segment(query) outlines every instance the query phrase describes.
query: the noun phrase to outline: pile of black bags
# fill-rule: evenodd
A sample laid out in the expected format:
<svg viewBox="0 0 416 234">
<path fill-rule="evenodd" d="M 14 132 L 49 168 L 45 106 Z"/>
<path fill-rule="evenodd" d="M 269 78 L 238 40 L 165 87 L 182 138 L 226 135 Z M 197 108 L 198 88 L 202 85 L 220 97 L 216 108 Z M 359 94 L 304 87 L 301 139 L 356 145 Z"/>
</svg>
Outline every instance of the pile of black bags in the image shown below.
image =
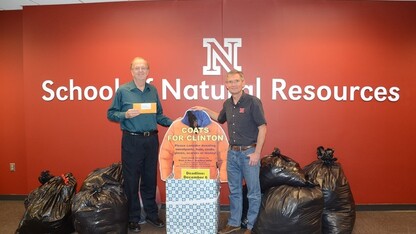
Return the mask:
<svg viewBox="0 0 416 234">
<path fill-rule="evenodd" d="M 71 233 L 74 231 L 71 218 L 71 205 L 76 189 L 76 180 L 71 173 L 60 176 L 51 176 L 46 170 L 38 180 L 43 184 L 38 188 L 32 191 L 25 200 L 25 212 L 16 232 L 21 234 L 30 233 L 58 233 L 62 234 Z"/>
<path fill-rule="evenodd" d="M 321 233 L 321 218 L 324 202 L 322 192 L 319 187 L 312 184 L 306 180 L 305 175 L 299 164 L 292 159 L 281 154 L 278 148 L 270 155 L 265 157 L 261 160 L 260 177 L 261 188 L 264 193 L 260 210 L 257 220 L 253 228 L 254 233 L 268 234 L 283 233 Z"/>
<path fill-rule="evenodd" d="M 321 145 L 317 150 L 318 159 L 310 164 L 304 167 L 304 170 L 309 180 L 313 183 L 318 184 L 323 193 L 324 201 L 324 207 L 322 219 L 322 233 L 352 233 L 355 222 L 356 215 L 355 210 L 355 202 L 348 182 L 340 164 L 336 162 L 337 160 L 333 155 L 334 151 L 332 148 L 325 149 Z"/>
<path fill-rule="evenodd" d="M 72 210 L 75 230 L 80 234 L 88 234 L 92 233 L 96 234 L 105 233 L 127 233 L 128 212 L 127 199 L 124 193 L 122 185 L 123 180 L 121 171 L 122 169 L 121 164 L 114 164 L 109 167 L 101 169 L 98 169 L 89 174 L 83 184 L 80 191 L 75 196 L 72 206 Z"/>
<path fill-rule="evenodd" d="M 118 163 L 102 169 L 97 169 L 90 173 L 84 181 L 79 192 L 76 194 L 76 181 L 71 172 L 61 176 L 53 176 L 47 171 L 43 171 L 37 180 L 43 185 L 31 192 L 25 200 L 25 205 L 26 211 L 16 231 L 19 234 L 34 233 L 69 234 L 75 232 L 79 234 L 87 234 L 116 233 L 120 234 L 127 233 L 128 212 L 127 199 L 123 190 L 122 165 Z"/>
<path fill-rule="evenodd" d="M 332 149 L 324 149 L 321 145 L 318 149 L 318 159 L 302 169 L 297 162 L 290 158 L 281 154 L 279 149 L 276 148 L 272 154 L 265 157 L 261 160 L 260 177 L 261 188 L 264 193 L 260 210 L 257 220 L 253 228 L 253 233 L 261 234 L 276 233 L 301 233 L 310 234 L 327 233 L 352 233 L 355 221 L 355 203 L 347 180 L 343 172 L 340 164 L 335 162 Z"/>
</svg>

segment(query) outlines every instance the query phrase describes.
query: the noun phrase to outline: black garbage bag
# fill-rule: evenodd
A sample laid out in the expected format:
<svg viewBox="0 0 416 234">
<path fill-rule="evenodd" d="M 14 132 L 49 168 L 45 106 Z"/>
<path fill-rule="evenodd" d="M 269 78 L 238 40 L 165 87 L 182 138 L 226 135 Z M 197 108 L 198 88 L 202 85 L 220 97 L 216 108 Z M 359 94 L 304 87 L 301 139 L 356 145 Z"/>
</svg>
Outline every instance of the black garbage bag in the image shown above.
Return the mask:
<svg viewBox="0 0 416 234">
<path fill-rule="evenodd" d="M 86 178 L 83 183 L 80 190 L 81 191 L 88 189 L 94 189 L 98 185 L 100 186 L 102 185 L 107 181 L 102 177 L 104 173 L 105 174 L 111 177 L 116 181 L 121 184 L 123 184 L 122 170 L 122 166 L 121 163 L 115 163 L 107 167 L 103 168 L 99 168 L 90 173 Z"/>
<path fill-rule="evenodd" d="M 38 188 L 31 192 L 25 202 L 26 209 L 22 219 L 20 222 L 16 232 L 21 234 L 30 233 L 30 234 L 51 233 L 62 234 L 75 232 L 74 231 L 71 218 L 71 203 L 76 191 L 76 180 L 71 173 L 66 173 L 68 174 L 53 177 Z"/>
<path fill-rule="evenodd" d="M 318 160 L 304 167 L 304 170 L 308 179 L 312 182 L 319 185 L 322 190 L 324 199 L 324 207 L 322 221 L 322 233 L 352 233 L 355 222 L 356 215 L 355 202 L 348 182 L 340 163 L 337 163 L 337 158 L 334 158 L 334 150 L 330 148 L 326 149 L 321 146 L 317 148 Z"/>
<path fill-rule="evenodd" d="M 43 170 L 38 178 L 38 180 L 41 184 L 42 185 L 44 184 L 54 177 L 50 172 L 49 170 Z M 32 200 L 38 196 L 38 193 L 42 190 L 39 190 L 37 189 L 28 194 L 24 201 L 25 209 L 27 209 Z"/>
<path fill-rule="evenodd" d="M 51 175 L 49 170 L 44 170 L 44 172 L 43 170 L 38 178 L 38 180 L 42 185 L 44 184 L 54 177 L 52 174 Z"/>
<path fill-rule="evenodd" d="M 260 234 L 321 234 L 321 217 L 323 210 L 323 197 L 322 192 L 318 186 L 312 187 L 294 187 L 287 185 L 282 185 L 280 186 L 271 188 L 264 194 L 261 205 L 259 214 L 256 222 L 253 228 L 253 233 Z"/>
<path fill-rule="evenodd" d="M 281 185 L 300 186 L 309 186 L 310 182 L 306 180 L 305 174 L 304 172 L 298 163 L 289 157 L 281 154 L 279 149 L 275 148 L 271 155 L 269 155 L 261 159 L 260 178 L 261 189 L 263 193 L 269 188 Z"/>
<path fill-rule="evenodd" d="M 83 188 L 75 196 L 72 206 L 72 209 L 75 231 L 80 234 L 88 234 L 92 233 L 96 234 L 105 233 L 127 233 L 128 211 L 127 200 L 122 185 L 119 181 L 121 180 L 121 165 L 112 164 L 112 166 L 92 172 L 84 182 Z"/>
</svg>

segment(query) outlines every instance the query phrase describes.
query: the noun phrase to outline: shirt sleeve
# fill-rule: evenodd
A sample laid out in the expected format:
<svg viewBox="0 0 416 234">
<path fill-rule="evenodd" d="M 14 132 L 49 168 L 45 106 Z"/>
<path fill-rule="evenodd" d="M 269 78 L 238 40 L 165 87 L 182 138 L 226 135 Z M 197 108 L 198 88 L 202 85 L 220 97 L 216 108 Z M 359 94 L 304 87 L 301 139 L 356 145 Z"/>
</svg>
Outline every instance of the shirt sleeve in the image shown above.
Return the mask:
<svg viewBox="0 0 416 234">
<path fill-rule="evenodd" d="M 226 115 L 226 111 L 225 104 L 224 102 L 223 107 L 218 116 L 218 123 L 222 124 L 226 122 L 227 120 Z"/>
<path fill-rule="evenodd" d="M 107 118 L 112 121 L 116 122 L 120 122 L 125 119 L 125 112 L 121 111 L 122 100 L 121 99 L 122 95 L 120 89 L 116 92 L 116 94 L 112 102 L 112 103 L 107 111 Z"/>
<path fill-rule="evenodd" d="M 261 100 L 256 98 L 256 99 L 253 100 L 253 106 L 254 108 L 252 112 L 253 118 L 257 126 L 260 126 L 264 124 L 267 124 L 264 113 L 263 107 L 261 101 Z"/>
</svg>

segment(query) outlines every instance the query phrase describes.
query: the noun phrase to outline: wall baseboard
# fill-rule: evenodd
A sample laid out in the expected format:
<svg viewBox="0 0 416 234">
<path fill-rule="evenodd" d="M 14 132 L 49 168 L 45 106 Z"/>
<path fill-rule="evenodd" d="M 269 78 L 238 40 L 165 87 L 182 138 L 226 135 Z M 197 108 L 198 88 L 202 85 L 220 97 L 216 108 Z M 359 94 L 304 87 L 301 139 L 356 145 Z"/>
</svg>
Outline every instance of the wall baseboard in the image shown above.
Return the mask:
<svg viewBox="0 0 416 234">
<path fill-rule="evenodd" d="M 362 204 L 360 205 L 356 205 L 356 211 L 416 211 L 416 204 L 364 204 L 366 205 Z M 220 209 L 222 210 L 220 211 L 229 211 L 229 206 L 227 205 L 221 205 Z"/>
<path fill-rule="evenodd" d="M 360 205 L 356 205 L 356 211 L 416 211 L 416 204 L 364 204 L 366 205 L 362 204 Z M 229 205 L 221 205 L 220 208 L 221 211 L 229 211 Z M 162 203 L 161 209 L 166 209 L 166 205 Z"/>
<path fill-rule="evenodd" d="M 399 211 L 412 210 L 416 211 L 416 204 L 358 204 L 360 205 L 356 205 L 356 210 L 359 211 Z"/>
<path fill-rule="evenodd" d="M 26 200 L 24 199 L 28 196 L 26 195 L 0 195 L 0 200 Z"/>
<path fill-rule="evenodd" d="M 356 211 L 416 211 L 416 204 L 356 204 Z M 24 201 L 27 196 L 28 195 L 0 195 L 0 201 L 3 200 L 9 200 Z M 229 205 L 221 205 L 220 208 L 221 211 L 229 211 Z M 161 208 L 166 210 L 166 205 L 162 204 Z"/>
</svg>

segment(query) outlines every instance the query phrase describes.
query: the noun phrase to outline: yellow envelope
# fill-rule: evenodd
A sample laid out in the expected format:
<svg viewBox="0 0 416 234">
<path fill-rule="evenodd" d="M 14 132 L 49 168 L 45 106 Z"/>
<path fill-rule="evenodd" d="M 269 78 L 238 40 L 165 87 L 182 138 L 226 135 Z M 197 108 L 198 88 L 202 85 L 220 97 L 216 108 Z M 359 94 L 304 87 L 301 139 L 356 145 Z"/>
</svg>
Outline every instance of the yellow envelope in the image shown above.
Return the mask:
<svg viewBox="0 0 416 234">
<path fill-rule="evenodd" d="M 150 113 L 156 113 L 156 103 L 133 103 L 133 109 L 134 109 L 141 110 L 139 111 L 143 114 Z"/>
</svg>

